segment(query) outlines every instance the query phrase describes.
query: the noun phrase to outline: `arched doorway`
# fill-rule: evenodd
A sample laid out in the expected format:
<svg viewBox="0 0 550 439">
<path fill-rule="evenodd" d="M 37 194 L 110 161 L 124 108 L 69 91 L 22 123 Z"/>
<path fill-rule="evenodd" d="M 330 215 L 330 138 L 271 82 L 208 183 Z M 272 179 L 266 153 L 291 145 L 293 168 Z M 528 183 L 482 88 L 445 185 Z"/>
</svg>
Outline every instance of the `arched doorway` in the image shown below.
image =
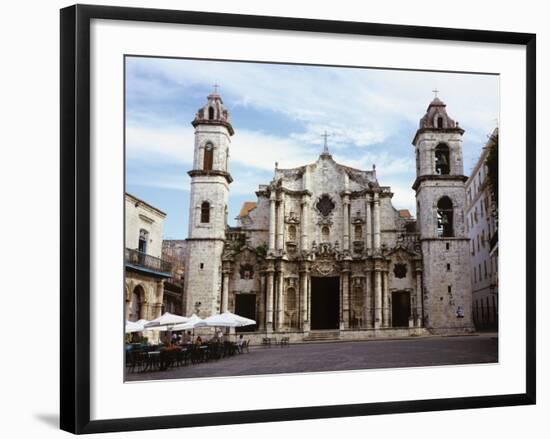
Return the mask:
<svg viewBox="0 0 550 439">
<path fill-rule="evenodd" d="M 145 292 L 141 285 L 137 285 L 132 291 L 130 299 L 128 316 L 128 320 L 134 322 L 139 320 L 142 318 L 141 313 L 141 307 Z"/>
</svg>

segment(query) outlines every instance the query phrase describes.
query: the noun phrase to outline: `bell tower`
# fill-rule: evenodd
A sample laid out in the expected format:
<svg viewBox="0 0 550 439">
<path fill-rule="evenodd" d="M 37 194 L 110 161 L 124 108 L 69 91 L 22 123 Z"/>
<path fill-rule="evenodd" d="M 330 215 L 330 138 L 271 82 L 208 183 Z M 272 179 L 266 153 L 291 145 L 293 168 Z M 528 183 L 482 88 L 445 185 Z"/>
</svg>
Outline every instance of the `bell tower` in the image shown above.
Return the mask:
<svg viewBox="0 0 550 439">
<path fill-rule="evenodd" d="M 228 111 L 225 107 L 215 85 L 215 91 L 208 96 L 206 105 L 198 110 L 192 123 L 195 133 L 193 169 L 188 172 L 191 179 L 186 267 L 185 272 L 185 289 L 187 296 L 186 315 L 196 313 L 203 318 L 221 311 L 222 252 L 224 248 L 227 219 L 229 185 L 232 181 L 228 167 L 231 138 L 234 132 Z"/>
<path fill-rule="evenodd" d="M 429 105 L 412 142 L 415 148 L 416 158 L 416 179 L 412 187 L 416 191 L 417 213 L 417 227 L 420 234 L 423 262 L 423 323 L 425 327 L 441 333 L 472 330 L 469 239 L 466 233 L 464 213 L 466 196 L 465 185 L 467 178 L 464 174 L 463 163 L 462 138 L 464 131 L 447 113 L 445 103 L 438 98 L 435 90 L 436 95 Z"/>
</svg>

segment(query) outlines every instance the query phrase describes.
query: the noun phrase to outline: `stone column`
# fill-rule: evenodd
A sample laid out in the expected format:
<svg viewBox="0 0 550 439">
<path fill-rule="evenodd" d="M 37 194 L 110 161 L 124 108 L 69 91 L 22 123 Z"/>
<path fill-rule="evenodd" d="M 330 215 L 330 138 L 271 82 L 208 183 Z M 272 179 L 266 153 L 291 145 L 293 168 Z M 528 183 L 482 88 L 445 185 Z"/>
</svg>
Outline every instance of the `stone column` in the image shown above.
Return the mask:
<svg viewBox="0 0 550 439">
<path fill-rule="evenodd" d="M 277 249 L 282 252 L 284 245 L 284 223 L 285 219 L 284 214 L 285 209 L 284 200 L 284 192 L 281 191 L 279 195 L 279 200 L 277 220 Z"/>
<path fill-rule="evenodd" d="M 300 326 L 303 331 L 309 330 L 308 313 L 308 268 L 304 267 L 300 273 L 300 310 L 301 318 L 300 316 L 301 324 Z"/>
<path fill-rule="evenodd" d="M 284 299 L 283 295 L 284 287 L 284 280 L 283 276 L 282 267 L 278 274 L 277 296 L 277 330 L 281 331 L 283 327 L 284 321 Z"/>
<path fill-rule="evenodd" d="M 274 191 L 271 191 L 270 198 L 270 207 L 269 230 L 269 248 L 270 252 L 273 252 L 275 248 L 275 238 L 276 216 L 276 195 Z"/>
<path fill-rule="evenodd" d="M 301 205 L 302 209 L 301 218 L 300 228 L 301 232 L 301 242 L 300 247 L 302 251 L 308 251 L 308 237 L 307 230 L 308 226 L 309 200 L 309 195 L 302 195 Z"/>
<path fill-rule="evenodd" d="M 260 273 L 259 282 L 259 307 L 257 315 L 258 315 L 258 330 L 263 331 L 265 328 L 265 317 L 266 295 L 266 277 L 265 273 Z"/>
<path fill-rule="evenodd" d="M 422 302 L 423 304 L 422 283 L 422 270 L 417 267 L 416 272 L 416 313 L 417 317 L 415 323 L 417 327 L 423 327 L 423 309 Z"/>
<path fill-rule="evenodd" d="M 373 220 L 374 234 L 373 245 L 375 250 L 380 250 L 380 202 L 378 193 L 374 193 L 373 212 Z"/>
<path fill-rule="evenodd" d="M 350 271 L 349 267 L 345 267 L 342 271 L 342 301 L 341 305 L 342 309 L 342 316 L 341 329 L 349 329 L 350 325 L 350 289 Z"/>
<path fill-rule="evenodd" d="M 374 300 L 374 328 L 380 328 L 382 325 L 382 293 L 381 276 L 381 272 L 379 267 L 375 267 L 375 277 Z"/>
<path fill-rule="evenodd" d="M 367 254 L 370 254 L 372 247 L 372 219 L 371 202 L 371 198 L 370 194 L 366 194 L 366 244 Z"/>
<path fill-rule="evenodd" d="M 273 309 L 274 287 L 274 273 L 273 269 L 268 269 L 267 274 L 267 280 L 266 303 L 266 331 L 270 334 L 273 330 Z"/>
<path fill-rule="evenodd" d="M 157 317 L 152 317 L 149 313 L 149 306 L 148 302 L 141 302 L 140 304 L 140 308 L 139 313 L 140 319 L 152 320 Z"/>
<path fill-rule="evenodd" d="M 153 308 L 153 319 L 160 317 L 162 313 L 163 300 L 164 292 L 164 280 L 158 280 L 155 285 L 155 291 L 154 296 L 155 296 L 152 308 Z"/>
<path fill-rule="evenodd" d="M 365 273 L 365 280 L 364 303 L 364 315 L 363 319 L 367 328 L 373 328 L 373 319 L 372 296 L 372 284 L 371 279 L 372 271 L 368 267 Z"/>
<path fill-rule="evenodd" d="M 350 217 L 349 213 L 350 209 L 350 205 L 349 194 L 345 193 L 343 199 L 343 223 L 344 221 L 343 228 L 343 251 L 349 251 L 350 247 Z"/>
<path fill-rule="evenodd" d="M 227 269 L 223 271 L 223 287 L 222 291 L 221 310 L 222 313 L 228 311 L 229 295 L 229 276 L 230 272 Z"/>
<path fill-rule="evenodd" d="M 307 330 L 309 331 L 311 327 L 311 275 L 309 271 L 308 270 L 307 277 L 307 296 L 306 300 L 307 302 Z"/>
<path fill-rule="evenodd" d="M 383 304 L 382 302 L 383 308 L 383 327 L 390 327 L 389 314 L 389 289 L 388 280 L 389 276 L 387 271 L 383 271 Z"/>
</svg>

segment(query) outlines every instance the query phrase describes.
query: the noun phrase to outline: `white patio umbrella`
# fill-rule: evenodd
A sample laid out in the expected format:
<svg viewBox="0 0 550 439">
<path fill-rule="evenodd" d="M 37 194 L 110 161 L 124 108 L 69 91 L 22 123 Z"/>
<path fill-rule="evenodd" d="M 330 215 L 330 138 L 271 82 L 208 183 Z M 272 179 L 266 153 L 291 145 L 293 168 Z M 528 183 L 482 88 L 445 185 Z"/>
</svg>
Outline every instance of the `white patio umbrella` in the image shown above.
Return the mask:
<svg viewBox="0 0 550 439">
<path fill-rule="evenodd" d="M 217 327 L 241 327 L 248 326 L 257 324 L 255 320 L 246 318 L 229 312 L 224 312 L 224 313 L 211 316 L 203 320 L 207 324 L 204 326 Z"/>
<path fill-rule="evenodd" d="M 166 312 L 161 316 L 151 321 L 145 325 L 145 330 L 166 331 L 168 332 L 168 338 L 170 344 L 171 342 L 172 334 L 172 330 L 173 326 L 187 322 L 189 318 L 182 316 Z"/>
<path fill-rule="evenodd" d="M 206 324 L 203 319 L 202 319 L 195 314 L 193 314 L 188 320 L 186 323 L 179 324 L 174 326 L 171 328 L 173 331 L 186 330 L 194 329 L 198 327 L 202 327 L 207 325 Z"/>
<path fill-rule="evenodd" d="M 146 324 L 149 323 L 149 320 L 143 319 L 139 319 L 136 323 L 142 325 L 144 328 Z"/>
<path fill-rule="evenodd" d="M 182 316 L 166 312 L 161 316 L 156 319 L 152 320 L 148 323 L 144 325 L 145 329 L 163 330 L 167 330 L 171 327 L 180 324 L 186 323 L 189 319 L 189 318 Z"/>
<path fill-rule="evenodd" d="M 143 325 L 138 322 L 136 322 L 126 321 L 125 326 L 125 332 L 126 334 L 130 333 L 139 332 L 143 331 L 144 329 Z"/>
</svg>

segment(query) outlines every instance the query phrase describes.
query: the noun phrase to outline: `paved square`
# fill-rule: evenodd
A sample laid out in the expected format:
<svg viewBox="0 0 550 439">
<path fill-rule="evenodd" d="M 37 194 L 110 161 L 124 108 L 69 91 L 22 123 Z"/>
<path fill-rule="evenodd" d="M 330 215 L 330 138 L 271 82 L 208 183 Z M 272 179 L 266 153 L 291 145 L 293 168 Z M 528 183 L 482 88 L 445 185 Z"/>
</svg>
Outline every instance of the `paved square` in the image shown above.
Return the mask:
<svg viewBox="0 0 550 439">
<path fill-rule="evenodd" d="M 142 373 L 131 373 L 126 375 L 127 381 L 231 376 L 349 370 L 382 368 L 491 363 L 498 362 L 498 338 L 493 334 L 472 335 L 474 336 L 417 338 L 402 340 L 380 340 L 348 342 L 297 344 L 286 347 L 251 347 L 250 352 L 214 361 L 173 368 L 168 370 Z"/>
</svg>

